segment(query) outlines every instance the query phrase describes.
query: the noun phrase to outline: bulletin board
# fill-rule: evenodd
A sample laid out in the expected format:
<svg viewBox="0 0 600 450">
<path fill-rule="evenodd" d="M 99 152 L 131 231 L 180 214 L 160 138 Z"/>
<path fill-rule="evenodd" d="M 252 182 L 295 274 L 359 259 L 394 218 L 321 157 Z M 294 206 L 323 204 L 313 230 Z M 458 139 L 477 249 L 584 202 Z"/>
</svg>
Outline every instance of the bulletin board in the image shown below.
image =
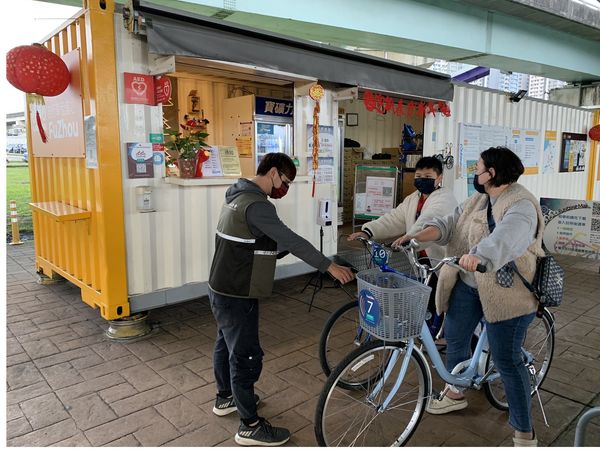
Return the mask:
<svg viewBox="0 0 600 450">
<path fill-rule="evenodd" d="M 356 220 L 372 220 L 382 216 L 393 209 L 396 205 L 396 196 L 398 180 L 398 167 L 393 167 L 361 165 L 357 165 L 355 169 L 354 203 L 353 222 L 353 231 L 356 226 Z"/>
<path fill-rule="evenodd" d="M 542 134 L 540 130 L 524 129 L 488 125 L 459 123 L 459 145 L 458 152 L 459 162 L 458 169 L 460 177 L 468 179 L 474 177 L 474 168 L 481 152 L 491 147 L 502 146 L 509 148 L 521 159 L 525 169 L 524 175 L 533 175 L 539 173 L 539 160 L 542 147 Z"/>
</svg>

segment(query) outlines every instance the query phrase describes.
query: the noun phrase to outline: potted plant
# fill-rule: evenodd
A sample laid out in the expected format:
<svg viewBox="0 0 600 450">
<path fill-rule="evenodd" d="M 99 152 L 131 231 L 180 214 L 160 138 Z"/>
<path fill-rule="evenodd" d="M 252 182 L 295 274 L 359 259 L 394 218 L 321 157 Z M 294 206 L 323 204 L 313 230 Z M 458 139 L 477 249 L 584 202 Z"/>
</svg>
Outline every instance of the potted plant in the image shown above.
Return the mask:
<svg viewBox="0 0 600 450">
<path fill-rule="evenodd" d="M 209 133 L 201 132 L 191 132 L 187 129 L 182 132 L 178 132 L 170 128 L 165 128 L 164 133 L 167 137 L 164 144 L 168 158 L 167 164 L 175 162 L 179 169 L 180 178 L 195 178 L 199 151 L 206 152 L 207 145 L 205 139 Z"/>
</svg>

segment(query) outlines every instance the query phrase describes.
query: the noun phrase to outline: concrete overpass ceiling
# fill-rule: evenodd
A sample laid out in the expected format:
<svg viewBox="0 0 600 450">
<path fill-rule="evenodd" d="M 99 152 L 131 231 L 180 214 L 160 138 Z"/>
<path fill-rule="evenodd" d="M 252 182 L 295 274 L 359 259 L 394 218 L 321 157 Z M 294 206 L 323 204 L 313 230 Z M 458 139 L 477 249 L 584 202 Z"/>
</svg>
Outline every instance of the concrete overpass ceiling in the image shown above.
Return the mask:
<svg viewBox="0 0 600 450">
<path fill-rule="evenodd" d="M 464 3 L 474 5 L 481 8 L 521 18 L 553 29 L 562 31 L 595 41 L 600 41 L 600 3 L 596 0 L 546 0 L 542 1 L 536 0 L 462 0 Z"/>
<path fill-rule="evenodd" d="M 144 3 L 153 3 L 272 32 L 342 47 L 348 46 L 401 53 L 491 67 L 509 71 L 527 73 L 576 83 L 600 80 L 600 6 L 588 0 L 451 0 L 331 0 L 326 3 L 318 0 L 202 0 L 140 0 Z M 52 0 L 56 3 L 80 5 L 79 0 Z M 538 3 L 548 9 L 540 10 Z"/>
</svg>

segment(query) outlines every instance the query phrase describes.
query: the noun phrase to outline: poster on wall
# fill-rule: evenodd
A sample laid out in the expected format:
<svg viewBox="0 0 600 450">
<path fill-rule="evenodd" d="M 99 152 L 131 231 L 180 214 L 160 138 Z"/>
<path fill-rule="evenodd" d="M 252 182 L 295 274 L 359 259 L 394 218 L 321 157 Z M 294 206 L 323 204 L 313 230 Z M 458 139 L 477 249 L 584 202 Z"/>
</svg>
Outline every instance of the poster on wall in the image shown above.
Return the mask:
<svg viewBox="0 0 600 450">
<path fill-rule="evenodd" d="M 86 168 L 91 169 L 97 169 L 98 167 L 97 142 L 96 144 L 96 126 L 95 115 L 89 115 L 84 117 L 84 123 L 85 139 L 84 137 L 86 152 Z"/>
<path fill-rule="evenodd" d="M 544 233 L 544 243 L 550 252 L 593 259 L 600 260 L 600 202 L 592 201 L 546 198 L 541 197 L 540 203 L 546 226 Z"/>
<path fill-rule="evenodd" d="M 458 156 L 459 160 L 458 171 L 458 176 L 462 178 L 468 178 L 469 174 L 467 166 L 469 161 L 478 160 L 480 153 L 488 148 L 500 146 L 507 147 L 520 157 L 525 168 L 524 174 L 538 174 L 539 156 L 541 144 L 541 131 L 476 124 L 459 123 L 459 141 Z"/>
<path fill-rule="evenodd" d="M 481 152 L 493 146 L 508 146 L 508 129 L 500 126 L 492 126 L 477 124 L 471 124 L 459 123 L 459 151 L 458 149 L 459 162 L 458 168 L 459 172 L 458 176 L 462 178 L 466 178 L 468 174 L 467 169 L 467 161 L 477 161 Z"/>
<path fill-rule="evenodd" d="M 128 173 L 129 178 L 154 178 L 154 173 L 153 160 L 154 156 L 152 143 L 127 143 L 127 151 Z"/>
<path fill-rule="evenodd" d="M 475 177 L 477 160 L 471 160 L 467 161 L 467 196 L 469 197 L 476 192 L 473 182 Z"/>
<path fill-rule="evenodd" d="M 366 185 L 365 212 L 368 214 L 379 216 L 383 215 L 392 210 L 394 206 L 394 187 L 395 179 L 386 177 L 366 176 Z"/>
<path fill-rule="evenodd" d="M 335 184 L 334 157 L 318 157 L 318 167 L 316 177 L 316 184 Z M 312 156 L 307 157 L 308 176 L 312 179 L 313 175 L 312 162 Z"/>
<path fill-rule="evenodd" d="M 333 156 L 334 146 L 335 141 L 334 138 L 334 126 L 323 126 L 319 125 L 319 156 Z M 312 139 L 313 127 L 312 123 L 307 125 L 308 147 L 308 154 L 312 154 L 312 150 L 313 144 Z"/>
<path fill-rule="evenodd" d="M 542 174 L 554 173 L 555 169 L 555 164 L 557 157 L 557 132 L 552 130 L 546 130 L 544 137 L 543 157 L 542 166 Z"/>
<path fill-rule="evenodd" d="M 580 172 L 585 170 L 585 154 L 587 142 L 587 134 L 564 132 L 566 133 L 562 133 L 562 140 L 560 166 L 560 172 Z"/>
<path fill-rule="evenodd" d="M 515 152 L 521 159 L 521 160 L 525 169 L 524 175 L 529 175 L 538 174 L 540 142 L 540 132 L 536 130 L 513 130 L 513 136 L 516 131 L 518 131 L 520 136 L 519 143 L 512 148 L 509 144 L 509 148 Z"/>
</svg>

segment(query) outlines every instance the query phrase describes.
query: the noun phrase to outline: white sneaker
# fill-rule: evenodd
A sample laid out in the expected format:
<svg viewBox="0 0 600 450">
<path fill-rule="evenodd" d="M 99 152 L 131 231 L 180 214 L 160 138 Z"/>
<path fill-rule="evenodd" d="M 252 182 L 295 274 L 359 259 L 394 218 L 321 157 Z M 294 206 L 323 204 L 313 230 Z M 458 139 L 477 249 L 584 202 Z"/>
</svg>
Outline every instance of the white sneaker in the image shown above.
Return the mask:
<svg viewBox="0 0 600 450">
<path fill-rule="evenodd" d="M 455 411 L 461 410 L 467 408 L 468 404 L 467 400 L 463 398 L 464 399 L 456 400 L 452 399 L 446 395 L 440 400 L 435 399 L 431 398 L 426 408 L 426 411 L 431 414 L 438 415 L 444 414 Z"/>
<path fill-rule="evenodd" d="M 538 446 L 538 442 L 534 432 L 533 438 L 531 439 L 526 439 L 513 437 L 514 448 L 515 447 L 536 447 Z"/>
<path fill-rule="evenodd" d="M 538 443 L 537 439 L 530 439 L 532 440 L 517 438 L 513 437 L 514 448 L 515 447 L 537 447 Z"/>
</svg>

